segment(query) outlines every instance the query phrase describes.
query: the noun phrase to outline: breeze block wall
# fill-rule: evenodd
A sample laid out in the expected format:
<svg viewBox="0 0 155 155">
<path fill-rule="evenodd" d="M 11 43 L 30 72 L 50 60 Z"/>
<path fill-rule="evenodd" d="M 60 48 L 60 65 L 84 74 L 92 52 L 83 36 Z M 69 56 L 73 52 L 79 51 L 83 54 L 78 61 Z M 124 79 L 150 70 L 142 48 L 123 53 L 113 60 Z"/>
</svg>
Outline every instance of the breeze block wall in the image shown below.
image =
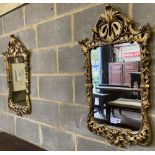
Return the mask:
<svg viewBox="0 0 155 155">
<path fill-rule="evenodd" d="M 2 55 L 0 57 L 0 130 L 10 133 L 48 150 L 102 150 L 155 150 L 155 130 L 154 126 L 155 110 L 155 83 L 154 85 L 155 77 L 155 44 L 155 15 L 154 17 L 155 4 L 111 4 L 116 8 L 135 21 L 137 26 L 143 25 L 149 22 L 152 28 L 152 37 L 150 41 L 150 48 L 152 60 L 152 64 L 151 68 L 152 72 L 151 97 L 151 110 L 149 111 L 152 125 L 153 141 L 149 146 L 128 146 L 125 148 L 118 148 L 110 145 L 105 138 L 96 135 L 90 132 L 87 128 L 87 122 L 88 106 L 86 103 L 86 96 L 85 81 L 83 65 L 83 56 L 78 41 L 87 37 L 91 37 L 91 33 L 90 29 L 94 26 L 100 14 L 104 13 L 105 5 L 107 4 L 62 4 L 56 3 L 58 4 L 26 4 L 0 17 L 0 52 L 6 52 L 10 34 L 14 34 L 19 37 L 24 44 L 31 52 L 31 91 L 32 111 L 31 115 L 26 115 L 21 118 L 8 108 L 7 103 L 8 90 L 4 65 L 4 59 Z"/>
</svg>

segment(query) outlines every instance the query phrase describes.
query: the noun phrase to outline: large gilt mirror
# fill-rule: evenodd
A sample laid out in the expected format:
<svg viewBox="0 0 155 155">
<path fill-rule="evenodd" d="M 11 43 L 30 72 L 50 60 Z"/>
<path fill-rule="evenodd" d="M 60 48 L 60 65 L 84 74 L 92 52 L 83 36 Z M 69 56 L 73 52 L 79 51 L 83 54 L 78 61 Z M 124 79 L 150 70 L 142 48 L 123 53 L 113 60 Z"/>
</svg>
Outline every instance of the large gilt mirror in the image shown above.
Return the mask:
<svg viewBox="0 0 155 155">
<path fill-rule="evenodd" d="M 111 144 L 122 147 L 126 144 L 138 144 L 145 145 L 151 143 L 151 130 L 147 111 L 150 105 L 149 95 L 150 85 L 150 71 L 149 67 L 150 63 L 150 56 L 148 48 L 148 40 L 150 36 L 150 28 L 149 24 L 139 28 L 138 30 L 133 30 L 133 23 L 124 15 L 109 5 L 107 5 L 105 9 L 105 13 L 100 16 L 95 26 L 92 30 L 93 35 L 91 39 L 86 38 L 85 40 L 79 41 L 85 58 L 84 63 L 84 67 L 86 70 L 86 80 L 87 102 L 89 104 L 88 125 L 89 130 L 108 139 Z"/>
<path fill-rule="evenodd" d="M 29 52 L 21 42 L 18 38 L 13 35 L 10 36 L 10 41 L 8 45 L 8 51 L 3 53 L 3 54 L 5 57 L 5 65 L 7 77 L 8 89 L 9 89 L 8 96 L 8 105 L 10 109 L 14 110 L 17 114 L 18 115 L 22 116 L 24 114 L 28 114 L 31 112 L 30 93 L 30 61 L 29 63 L 30 54 Z"/>
</svg>

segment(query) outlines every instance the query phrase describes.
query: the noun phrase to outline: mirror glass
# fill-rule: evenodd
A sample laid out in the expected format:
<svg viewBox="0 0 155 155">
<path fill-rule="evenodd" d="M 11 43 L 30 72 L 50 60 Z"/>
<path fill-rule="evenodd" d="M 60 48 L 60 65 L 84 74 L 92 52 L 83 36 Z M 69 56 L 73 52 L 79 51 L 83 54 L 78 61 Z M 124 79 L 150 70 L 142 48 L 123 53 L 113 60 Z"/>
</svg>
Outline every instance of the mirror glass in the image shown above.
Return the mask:
<svg viewBox="0 0 155 155">
<path fill-rule="evenodd" d="M 9 60 L 9 64 L 11 69 L 10 70 L 10 74 L 12 83 L 11 84 L 12 96 L 12 100 L 15 104 L 22 105 L 20 106 L 26 105 L 26 86 L 25 79 L 26 81 L 25 74 L 25 67 L 24 58 L 21 56 L 14 58 L 10 58 Z"/>
<path fill-rule="evenodd" d="M 126 43 L 111 45 L 112 46 L 107 45 L 95 48 L 91 50 L 91 69 L 92 73 L 93 93 L 93 103 L 94 117 L 96 121 L 100 124 L 107 124 L 111 126 L 123 128 L 130 129 L 134 131 L 138 131 L 140 129 L 142 121 L 141 116 L 141 88 L 140 90 L 141 85 L 140 50 L 140 46 L 135 42 L 131 43 Z"/>
</svg>

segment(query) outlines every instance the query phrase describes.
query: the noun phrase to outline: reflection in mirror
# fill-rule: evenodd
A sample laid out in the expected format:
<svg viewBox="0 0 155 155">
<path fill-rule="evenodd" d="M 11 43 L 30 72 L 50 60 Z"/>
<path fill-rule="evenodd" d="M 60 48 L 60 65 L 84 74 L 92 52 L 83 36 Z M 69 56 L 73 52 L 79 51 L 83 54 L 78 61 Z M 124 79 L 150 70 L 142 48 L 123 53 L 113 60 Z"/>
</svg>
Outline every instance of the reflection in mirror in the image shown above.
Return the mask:
<svg viewBox="0 0 155 155">
<path fill-rule="evenodd" d="M 141 91 L 140 86 L 141 88 L 140 57 L 140 46 L 135 42 L 133 43 L 127 43 L 117 44 L 110 46 L 108 45 L 96 48 L 91 50 L 92 81 L 93 85 L 93 93 L 94 117 L 96 121 L 100 124 L 107 124 L 111 126 L 119 127 L 127 129 L 130 129 L 134 131 L 138 131 L 141 126 Z"/>
<path fill-rule="evenodd" d="M 26 80 L 25 75 L 25 65 L 23 57 L 17 57 L 15 58 L 11 58 L 10 61 L 11 70 L 9 71 L 13 71 L 11 73 L 11 77 L 13 82 L 12 83 L 12 100 L 14 103 L 24 106 L 22 105 L 26 105 L 26 89 L 25 78 Z"/>
</svg>

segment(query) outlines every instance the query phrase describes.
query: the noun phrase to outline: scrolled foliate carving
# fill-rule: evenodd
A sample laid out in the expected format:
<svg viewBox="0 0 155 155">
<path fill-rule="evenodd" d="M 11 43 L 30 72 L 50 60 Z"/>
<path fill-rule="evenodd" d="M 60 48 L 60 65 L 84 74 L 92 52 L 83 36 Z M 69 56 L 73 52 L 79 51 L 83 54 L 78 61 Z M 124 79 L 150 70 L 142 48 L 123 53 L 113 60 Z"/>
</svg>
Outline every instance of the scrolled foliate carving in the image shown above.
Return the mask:
<svg viewBox="0 0 155 155">
<path fill-rule="evenodd" d="M 29 114 L 31 111 L 30 93 L 30 65 L 29 61 L 30 57 L 30 53 L 29 52 L 17 37 L 16 38 L 14 34 L 10 35 L 10 40 L 8 46 L 8 51 L 3 53 L 2 53 L 5 57 L 5 65 L 7 77 L 8 86 L 9 90 L 8 95 L 8 105 L 10 109 L 14 110 L 17 114 L 18 115 L 22 116 L 24 114 Z M 14 59 L 18 57 L 22 57 L 24 61 L 23 63 L 25 64 L 25 87 L 26 85 L 25 93 L 26 91 L 25 100 L 25 105 L 19 105 L 19 104 L 14 102 L 13 99 L 12 81 L 11 68 L 10 60 L 11 58 Z"/>
<path fill-rule="evenodd" d="M 79 41 L 83 52 L 84 58 L 84 67 L 86 71 L 85 75 L 86 77 L 86 85 L 87 99 L 87 103 L 90 107 L 87 121 L 89 130 L 95 133 L 104 137 L 113 145 L 117 146 L 122 147 L 129 143 L 134 144 L 138 144 L 145 145 L 150 143 L 152 138 L 150 123 L 149 118 L 147 112 L 150 105 L 150 67 L 149 69 L 150 61 L 150 54 L 148 50 L 148 41 L 151 32 L 149 24 L 145 25 L 137 30 L 133 30 L 133 22 L 120 12 L 116 10 L 111 6 L 107 5 L 105 9 L 105 13 L 100 16 L 95 26 L 92 30 L 93 35 L 91 39 L 86 38 L 85 40 Z M 142 124 L 140 129 L 138 132 L 134 132 L 131 130 L 111 127 L 107 125 L 101 125 L 97 123 L 94 119 L 93 112 L 92 85 L 92 81 L 91 64 L 90 57 L 91 49 L 96 48 L 99 46 L 117 44 L 124 42 L 136 42 L 140 45 L 141 53 L 140 51 L 141 61 L 141 99 L 142 109 L 141 107 Z"/>
</svg>

